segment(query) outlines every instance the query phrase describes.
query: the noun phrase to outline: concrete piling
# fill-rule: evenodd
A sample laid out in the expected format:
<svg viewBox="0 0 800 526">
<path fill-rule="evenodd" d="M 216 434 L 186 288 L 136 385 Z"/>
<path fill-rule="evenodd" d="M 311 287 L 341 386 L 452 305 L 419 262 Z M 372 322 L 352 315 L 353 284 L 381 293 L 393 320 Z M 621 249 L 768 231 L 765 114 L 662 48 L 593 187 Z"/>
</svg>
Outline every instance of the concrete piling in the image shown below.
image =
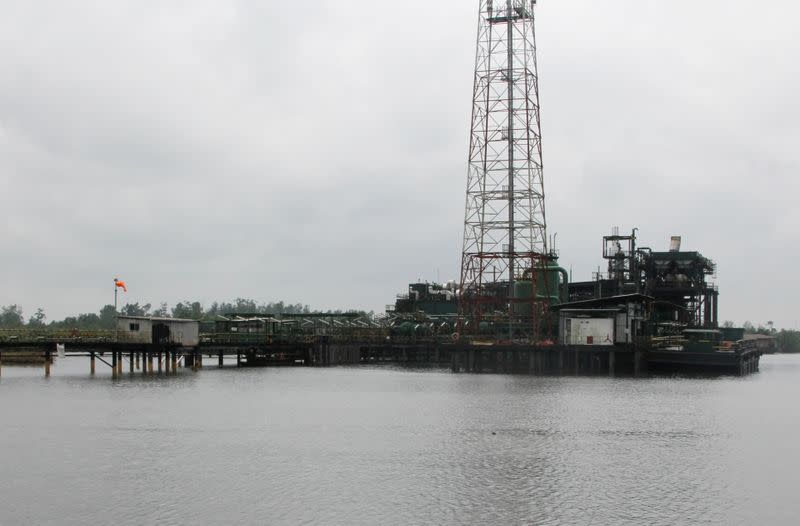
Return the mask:
<svg viewBox="0 0 800 526">
<path fill-rule="evenodd" d="M 614 378 L 615 374 L 616 360 L 616 355 L 615 351 L 611 350 L 608 354 L 609 368 L 609 376 Z"/>
<path fill-rule="evenodd" d="M 638 350 L 634 352 L 634 376 L 638 377 L 642 375 L 644 371 L 644 358 L 643 351 Z"/>
</svg>

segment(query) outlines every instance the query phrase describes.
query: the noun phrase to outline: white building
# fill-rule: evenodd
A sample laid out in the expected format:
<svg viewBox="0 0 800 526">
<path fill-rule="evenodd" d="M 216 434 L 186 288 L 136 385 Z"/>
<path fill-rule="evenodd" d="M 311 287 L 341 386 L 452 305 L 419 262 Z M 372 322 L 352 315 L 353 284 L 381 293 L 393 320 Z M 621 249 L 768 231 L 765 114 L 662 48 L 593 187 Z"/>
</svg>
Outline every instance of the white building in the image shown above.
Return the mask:
<svg viewBox="0 0 800 526">
<path fill-rule="evenodd" d="M 117 333 L 119 341 L 146 344 L 179 344 L 184 347 L 196 347 L 199 343 L 199 322 L 196 320 L 159 317 L 127 316 L 120 315 L 117 319 Z"/>
</svg>

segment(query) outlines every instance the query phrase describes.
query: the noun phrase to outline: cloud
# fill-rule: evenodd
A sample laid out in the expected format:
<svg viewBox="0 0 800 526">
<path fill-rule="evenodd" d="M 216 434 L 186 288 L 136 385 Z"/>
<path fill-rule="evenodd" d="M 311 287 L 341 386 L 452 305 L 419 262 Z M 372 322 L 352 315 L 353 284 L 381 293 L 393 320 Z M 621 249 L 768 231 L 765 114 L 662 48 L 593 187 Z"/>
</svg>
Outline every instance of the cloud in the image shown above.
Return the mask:
<svg viewBox="0 0 800 526">
<path fill-rule="evenodd" d="M 240 296 L 308 303 L 317 308 L 383 308 L 410 280 L 456 278 L 459 272 L 477 3 L 411 1 L 398 4 L 311 1 L 296 5 L 267 2 L 60 2 L 11 0 L 0 23 L 0 203 L 5 219 L 0 225 L 0 302 L 45 307 L 50 318 L 94 309 L 111 298 L 110 280 L 119 273 L 131 284 L 131 301 L 215 300 Z M 795 225 L 797 106 L 792 102 L 800 81 L 792 15 L 800 9 L 788 1 L 756 6 L 742 1 L 660 2 L 626 0 L 612 4 L 574 0 L 539 3 L 537 19 L 548 223 L 557 236 L 563 264 L 585 279 L 600 264 L 599 239 L 614 225 L 639 228 L 642 243 L 664 247 L 670 234 L 684 234 L 685 245 L 719 261 L 722 316 L 741 321 L 766 317 L 791 326 L 789 298 L 800 292 L 789 265 L 797 255 Z M 784 297 L 763 298 L 764 280 L 753 272 L 765 260 L 786 282 Z"/>
</svg>

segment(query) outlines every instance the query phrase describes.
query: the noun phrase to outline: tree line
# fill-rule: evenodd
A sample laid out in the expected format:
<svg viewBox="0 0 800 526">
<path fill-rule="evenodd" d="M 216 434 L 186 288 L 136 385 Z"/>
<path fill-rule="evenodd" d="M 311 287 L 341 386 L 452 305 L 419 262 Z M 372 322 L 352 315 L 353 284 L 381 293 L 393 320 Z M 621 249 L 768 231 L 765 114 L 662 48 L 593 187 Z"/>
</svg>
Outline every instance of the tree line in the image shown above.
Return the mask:
<svg viewBox="0 0 800 526">
<path fill-rule="evenodd" d="M 127 303 L 119 309 L 119 315 L 166 317 L 194 319 L 212 319 L 218 315 L 239 313 L 264 314 L 307 314 L 312 312 L 309 306 L 299 303 L 292 304 L 282 301 L 263 303 L 250 299 L 238 298 L 229 302 L 213 302 L 207 308 L 202 302 L 188 300 L 179 302 L 170 308 L 166 302 L 159 303 L 156 308 L 151 304 Z M 35 329 L 50 328 L 54 329 L 109 330 L 114 328 L 115 310 L 113 305 L 105 305 L 95 313 L 84 313 L 73 316 L 68 316 L 61 320 L 48 321 L 45 311 L 40 307 L 26 320 L 22 307 L 16 304 L 0 307 L 0 329 Z"/>
</svg>

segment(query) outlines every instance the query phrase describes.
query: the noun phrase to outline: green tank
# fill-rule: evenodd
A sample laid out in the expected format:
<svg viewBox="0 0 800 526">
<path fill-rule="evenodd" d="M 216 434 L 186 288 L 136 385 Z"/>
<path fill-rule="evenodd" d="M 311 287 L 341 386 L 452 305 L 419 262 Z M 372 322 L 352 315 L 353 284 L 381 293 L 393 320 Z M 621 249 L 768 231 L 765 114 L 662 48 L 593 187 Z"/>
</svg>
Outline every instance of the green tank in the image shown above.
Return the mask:
<svg viewBox="0 0 800 526">
<path fill-rule="evenodd" d="M 549 300 L 550 304 L 558 304 L 566 300 L 567 275 L 566 270 L 555 265 L 550 265 L 545 269 L 536 269 L 536 300 Z M 529 279 L 527 280 L 519 280 L 514 283 L 513 294 L 513 298 L 524 301 L 514 303 L 513 308 L 515 314 L 520 315 L 530 315 L 532 307 L 530 302 L 533 292 L 533 282 Z"/>
</svg>

